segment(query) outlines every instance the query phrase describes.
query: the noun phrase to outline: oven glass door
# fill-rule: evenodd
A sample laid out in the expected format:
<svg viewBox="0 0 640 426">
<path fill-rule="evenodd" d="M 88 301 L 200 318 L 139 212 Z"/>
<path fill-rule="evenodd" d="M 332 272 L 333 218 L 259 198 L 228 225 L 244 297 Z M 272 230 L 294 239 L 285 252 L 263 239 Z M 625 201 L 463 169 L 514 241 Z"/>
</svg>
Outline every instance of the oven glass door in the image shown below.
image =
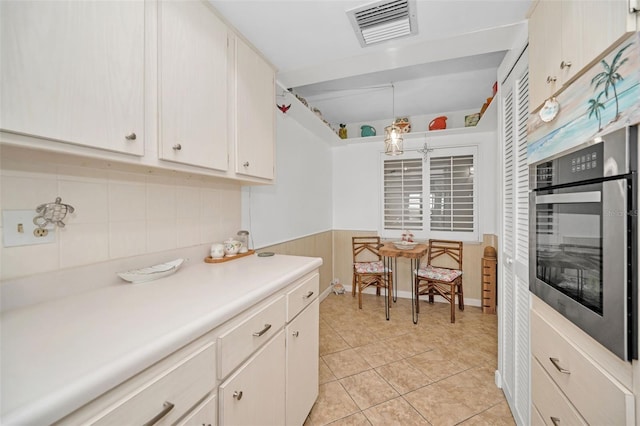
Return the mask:
<svg viewBox="0 0 640 426">
<path fill-rule="evenodd" d="M 539 192 L 535 198 L 536 230 L 536 278 L 540 280 L 592 311 L 599 315 L 603 315 L 603 232 L 602 183 Z"/>
</svg>

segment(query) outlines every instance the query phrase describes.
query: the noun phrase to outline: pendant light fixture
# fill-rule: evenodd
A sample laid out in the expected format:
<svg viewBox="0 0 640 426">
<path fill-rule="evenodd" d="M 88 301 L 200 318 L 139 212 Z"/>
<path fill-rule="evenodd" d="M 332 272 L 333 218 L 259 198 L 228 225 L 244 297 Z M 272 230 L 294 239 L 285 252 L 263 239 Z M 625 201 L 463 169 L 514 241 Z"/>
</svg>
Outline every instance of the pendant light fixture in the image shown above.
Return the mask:
<svg viewBox="0 0 640 426">
<path fill-rule="evenodd" d="M 398 155 L 403 154 L 403 141 L 402 132 L 400 128 L 395 123 L 395 89 L 393 84 L 391 84 L 392 90 L 392 125 L 385 127 L 385 137 L 384 141 L 385 145 L 385 154 L 390 155 Z"/>
</svg>

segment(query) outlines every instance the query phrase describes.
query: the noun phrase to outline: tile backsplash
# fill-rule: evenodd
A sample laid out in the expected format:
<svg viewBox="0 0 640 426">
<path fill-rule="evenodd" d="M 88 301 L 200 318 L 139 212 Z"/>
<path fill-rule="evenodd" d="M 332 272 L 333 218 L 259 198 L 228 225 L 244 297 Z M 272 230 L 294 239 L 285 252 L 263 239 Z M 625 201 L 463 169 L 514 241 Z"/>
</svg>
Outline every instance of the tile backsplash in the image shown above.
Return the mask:
<svg viewBox="0 0 640 426">
<path fill-rule="evenodd" d="M 235 234 L 240 227 L 241 204 L 240 185 L 236 183 L 168 172 L 158 172 L 146 169 L 134 170 L 117 170 L 113 167 L 98 168 L 76 162 L 65 164 L 48 162 L 44 154 L 34 155 L 35 160 L 26 159 L 24 155 L 12 156 L 3 148 L 0 175 L 0 210 L 35 210 L 38 205 L 54 201 L 57 196 L 76 210 L 65 219 L 66 227 L 56 229 L 56 243 L 4 248 L 0 248 L 1 260 L 0 280 L 8 279 L 117 259 L 221 241 Z"/>
</svg>

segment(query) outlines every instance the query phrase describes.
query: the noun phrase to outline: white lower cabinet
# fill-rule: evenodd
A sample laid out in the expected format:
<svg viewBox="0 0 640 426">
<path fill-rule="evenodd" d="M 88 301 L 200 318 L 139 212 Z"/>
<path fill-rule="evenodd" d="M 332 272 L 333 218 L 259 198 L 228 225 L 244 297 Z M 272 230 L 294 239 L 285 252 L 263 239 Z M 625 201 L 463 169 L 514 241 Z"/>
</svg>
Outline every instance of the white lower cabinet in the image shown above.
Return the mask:
<svg viewBox="0 0 640 426">
<path fill-rule="evenodd" d="M 278 426 L 303 424 L 318 395 L 319 327 L 319 276 L 316 270 L 293 282 L 224 323 L 55 423 L 57 425 L 138 425 L 143 424 L 188 426 L 243 425 Z"/>
<path fill-rule="evenodd" d="M 220 410 L 220 425 L 270 425 L 279 426 L 285 424 L 285 340 L 284 333 L 282 329 L 272 340 L 259 350 L 226 380 L 219 386 Z"/>
<path fill-rule="evenodd" d="M 318 374 L 319 352 L 319 299 L 315 298 L 313 302 L 300 313 L 286 328 L 286 418 L 286 425 L 299 426 L 303 424 L 318 395 L 319 379 Z"/>
<path fill-rule="evenodd" d="M 541 313 L 534 308 L 531 313 L 532 389 L 532 401 L 534 408 L 538 410 L 547 424 L 555 424 L 631 425 L 635 424 L 635 405 L 632 391 L 612 375 L 612 371 L 594 360 L 588 353 L 594 350 L 585 351 L 563 332 L 573 332 L 567 326 L 564 319 L 550 319 L 549 315 Z M 542 309 L 542 302 L 535 301 L 534 305 Z M 612 366 L 617 359 L 612 353 Z"/>
</svg>

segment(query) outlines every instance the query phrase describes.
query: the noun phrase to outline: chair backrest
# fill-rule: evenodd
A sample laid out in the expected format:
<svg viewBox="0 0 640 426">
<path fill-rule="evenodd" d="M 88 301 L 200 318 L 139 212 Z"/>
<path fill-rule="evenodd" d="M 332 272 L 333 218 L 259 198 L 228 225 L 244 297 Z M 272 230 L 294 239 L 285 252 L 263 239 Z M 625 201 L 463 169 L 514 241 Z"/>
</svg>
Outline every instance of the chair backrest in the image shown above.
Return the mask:
<svg viewBox="0 0 640 426">
<path fill-rule="evenodd" d="M 441 240 L 429 239 L 429 248 L 427 258 L 427 265 L 444 268 L 448 268 L 462 270 L 462 265 L 463 243 L 459 241 Z"/>
<path fill-rule="evenodd" d="M 368 237 L 352 237 L 353 261 L 354 263 L 361 262 L 381 261 L 381 255 L 379 254 L 380 242 L 380 237 L 375 236 L 375 237 L 370 236 Z"/>
</svg>

